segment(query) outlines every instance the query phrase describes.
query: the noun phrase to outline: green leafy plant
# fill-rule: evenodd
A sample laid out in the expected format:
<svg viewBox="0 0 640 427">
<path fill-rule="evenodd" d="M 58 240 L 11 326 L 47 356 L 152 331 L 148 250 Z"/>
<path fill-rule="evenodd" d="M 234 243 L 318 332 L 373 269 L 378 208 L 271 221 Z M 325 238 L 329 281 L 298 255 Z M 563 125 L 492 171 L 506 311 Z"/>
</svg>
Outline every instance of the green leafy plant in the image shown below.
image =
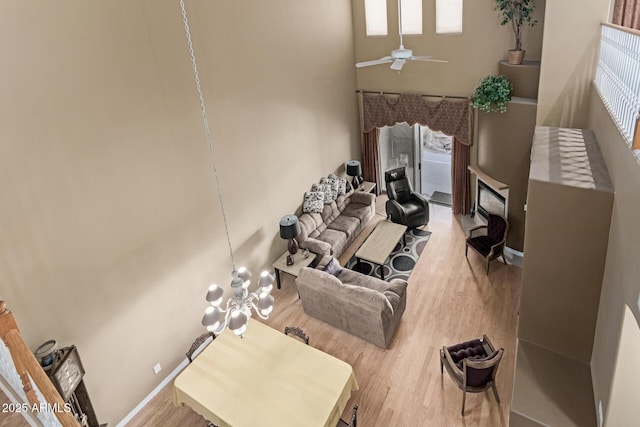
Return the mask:
<svg viewBox="0 0 640 427">
<path fill-rule="evenodd" d="M 522 29 L 525 24 L 531 27 L 535 26 L 538 21 L 533 19 L 533 12 L 535 8 L 534 0 L 496 0 L 496 8 L 499 12 L 501 19 L 500 25 L 503 26 L 510 23 L 515 36 L 515 50 L 522 50 L 522 45 L 521 41 L 522 35 Z"/>
<path fill-rule="evenodd" d="M 506 76 L 502 75 L 495 76 L 491 75 L 484 78 L 477 87 L 471 99 L 473 107 L 488 113 L 493 112 L 498 112 L 503 113 L 507 111 L 506 104 L 511 98 L 512 85 Z"/>
</svg>

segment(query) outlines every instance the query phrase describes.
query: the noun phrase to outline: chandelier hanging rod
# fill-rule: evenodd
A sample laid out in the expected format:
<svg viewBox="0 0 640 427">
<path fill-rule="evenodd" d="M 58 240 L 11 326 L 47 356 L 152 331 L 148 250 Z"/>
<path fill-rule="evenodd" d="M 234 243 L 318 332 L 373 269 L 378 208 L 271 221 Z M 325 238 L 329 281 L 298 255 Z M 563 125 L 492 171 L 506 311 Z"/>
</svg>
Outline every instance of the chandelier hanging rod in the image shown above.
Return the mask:
<svg viewBox="0 0 640 427">
<path fill-rule="evenodd" d="M 236 268 L 232 248 L 224 203 L 216 165 L 210 130 L 207 117 L 203 94 L 200 82 L 191 36 L 188 20 L 185 7 L 184 0 L 180 0 L 180 4 L 190 57 L 192 65 L 195 82 L 199 98 L 204 130 L 208 144 L 211 162 L 220 205 L 226 234 L 229 252 L 232 264 L 232 268 L 235 272 Z"/>
</svg>

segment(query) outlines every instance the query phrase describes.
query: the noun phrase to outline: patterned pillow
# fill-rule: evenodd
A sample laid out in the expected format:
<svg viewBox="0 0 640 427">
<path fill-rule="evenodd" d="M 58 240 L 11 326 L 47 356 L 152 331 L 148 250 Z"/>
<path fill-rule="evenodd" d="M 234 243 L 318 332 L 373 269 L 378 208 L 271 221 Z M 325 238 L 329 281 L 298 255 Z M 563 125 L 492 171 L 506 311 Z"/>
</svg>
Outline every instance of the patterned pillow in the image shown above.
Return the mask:
<svg viewBox="0 0 640 427">
<path fill-rule="evenodd" d="M 336 199 L 338 195 L 338 188 L 337 180 L 329 178 L 321 178 L 320 183 L 321 185 L 325 185 L 328 186 L 329 190 L 329 195 L 330 199 L 328 203 L 332 201 L 337 200 Z M 327 203 L 326 199 L 324 203 Z"/>
<path fill-rule="evenodd" d="M 342 271 L 342 269 L 340 265 L 338 260 L 334 257 L 331 258 L 331 259 L 323 269 L 323 271 L 324 271 L 337 277 L 339 276 Z"/>
<path fill-rule="evenodd" d="M 343 177 L 338 177 L 337 180 L 338 185 L 337 192 L 338 196 L 347 194 L 347 179 Z"/>
<path fill-rule="evenodd" d="M 323 198 L 324 204 L 330 204 L 333 200 L 331 196 L 332 192 L 331 190 L 331 186 L 329 184 L 321 183 L 319 184 L 313 184 L 311 188 L 312 193 L 313 192 L 320 192 L 323 194 Z"/>
<path fill-rule="evenodd" d="M 324 192 L 310 191 L 312 192 L 306 192 L 304 196 L 303 206 L 302 210 L 306 213 L 322 213 L 324 197 L 325 197 Z"/>
</svg>

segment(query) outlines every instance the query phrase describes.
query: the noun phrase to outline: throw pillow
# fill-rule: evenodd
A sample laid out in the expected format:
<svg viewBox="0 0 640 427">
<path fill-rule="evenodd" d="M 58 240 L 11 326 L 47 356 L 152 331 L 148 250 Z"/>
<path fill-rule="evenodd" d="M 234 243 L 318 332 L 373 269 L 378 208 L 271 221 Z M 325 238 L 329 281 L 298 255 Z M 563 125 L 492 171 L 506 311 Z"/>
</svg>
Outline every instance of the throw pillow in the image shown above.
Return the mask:
<svg viewBox="0 0 640 427">
<path fill-rule="evenodd" d="M 337 180 L 338 185 L 337 192 L 338 196 L 347 194 L 347 179 L 343 177 L 338 177 Z"/>
<path fill-rule="evenodd" d="M 306 213 L 322 213 L 323 207 L 324 198 L 325 196 L 323 192 L 310 191 L 312 192 L 306 192 L 304 196 L 303 206 L 302 210 Z"/>
<path fill-rule="evenodd" d="M 339 276 L 342 271 L 342 269 L 340 265 L 338 260 L 334 257 L 331 258 L 331 259 L 323 269 L 323 271 L 324 271 L 337 277 Z"/>
<path fill-rule="evenodd" d="M 329 185 L 324 183 L 319 183 L 321 184 L 313 184 L 311 190 L 313 192 L 320 192 L 323 194 L 323 198 L 324 204 L 329 204 L 333 201 L 331 193 L 331 189 Z"/>
<path fill-rule="evenodd" d="M 329 178 L 321 178 L 320 183 L 321 185 L 325 185 L 328 186 L 329 196 L 330 194 L 330 199 L 329 204 L 331 201 L 335 201 L 338 195 L 338 185 L 336 180 Z"/>
</svg>

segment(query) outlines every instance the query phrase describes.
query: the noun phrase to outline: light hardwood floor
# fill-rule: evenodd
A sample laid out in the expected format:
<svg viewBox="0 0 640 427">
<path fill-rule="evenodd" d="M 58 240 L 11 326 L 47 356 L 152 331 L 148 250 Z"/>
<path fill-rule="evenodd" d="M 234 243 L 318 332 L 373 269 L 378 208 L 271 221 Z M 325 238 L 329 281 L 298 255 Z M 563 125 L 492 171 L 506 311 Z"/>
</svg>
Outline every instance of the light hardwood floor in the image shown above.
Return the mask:
<svg viewBox="0 0 640 427">
<path fill-rule="evenodd" d="M 294 279 L 286 274 L 282 275 L 282 289 L 274 291 L 276 303 L 272 316 L 266 323 L 280 331 L 289 325 L 302 327 L 310 337 L 311 345 L 353 365 L 360 388 L 352 397 L 342 417 L 348 418 L 353 404 L 359 404 L 358 419 L 360 427 L 379 426 L 507 426 L 513 376 L 521 272 L 519 268 L 496 261 L 492 263 L 490 276 L 486 276 L 482 259 L 470 250 L 468 261 L 464 255 L 465 233 L 460 217 L 453 216 L 449 208 L 431 204 L 431 220 L 426 228 L 433 233 L 409 280 L 407 308 L 389 349 L 384 350 L 306 315 L 297 296 Z M 439 348 L 480 336 L 486 333 L 495 345 L 506 350 L 497 377 L 497 386 L 502 402 L 498 405 L 491 393 L 468 394 L 465 416 L 460 415 L 462 394 L 445 372 L 441 376 L 439 365 Z M 131 421 L 130 426 L 206 426 L 206 421 L 186 407 L 174 408 L 171 399 L 171 384 Z M 378 200 L 378 214 L 366 231 L 372 230 L 376 222 L 384 218 L 384 197 Z M 344 265 L 366 236 L 354 243 L 340 259 Z"/>
<path fill-rule="evenodd" d="M 282 273 L 282 289 L 273 291 L 276 302 L 273 314 L 266 323 L 281 331 L 286 326 L 300 326 L 309 335 L 311 345 L 353 365 L 360 389 L 354 393 L 343 415 L 347 419 L 354 403 L 359 405 L 358 419 L 360 427 L 381 426 L 482 426 L 492 427 L 507 426 L 513 376 L 521 270 L 517 267 L 504 265 L 499 260 L 492 263 L 490 276 L 486 277 L 483 259 L 470 250 L 468 261 L 464 255 L 465 234 L 462 223 L 468 224 L 467 218 L 454 217 L 449 208 L 431 204 L 431 219 L 426 229 L 433 233 L 409 280 L 407 308 L 389 350 L 382 349 L 306 315 L 297 296 L 294 279 Z M 460 415 L 462 393 L 445 373 L 440 375 L 439 350 L 442 346 L 456 343 L 479 336 L 486 333 L 497 347 L 504 347 L 505 354 L 497 375 L 497 386 L 502 402 L 497 404 L 492 393 L 468 394 L 465 416 Z M 145 407 L 128 425 L 133 426 L 206 426 L 208 422 L 187 407 L 174 408 L 170 384 Z M 377 208 L 378 214 L 361 237 L 340 257 L 342 265 L 350 258 L 376 223 L 384 218 L 384 198 L 380 197 Z"/>
</svg>

